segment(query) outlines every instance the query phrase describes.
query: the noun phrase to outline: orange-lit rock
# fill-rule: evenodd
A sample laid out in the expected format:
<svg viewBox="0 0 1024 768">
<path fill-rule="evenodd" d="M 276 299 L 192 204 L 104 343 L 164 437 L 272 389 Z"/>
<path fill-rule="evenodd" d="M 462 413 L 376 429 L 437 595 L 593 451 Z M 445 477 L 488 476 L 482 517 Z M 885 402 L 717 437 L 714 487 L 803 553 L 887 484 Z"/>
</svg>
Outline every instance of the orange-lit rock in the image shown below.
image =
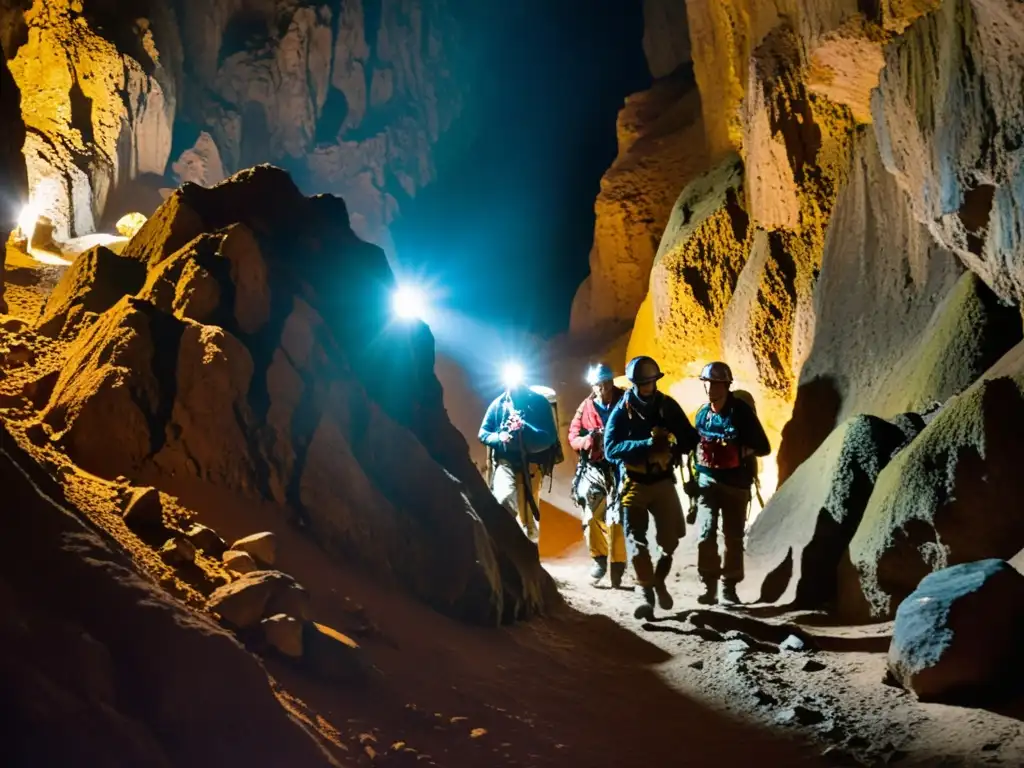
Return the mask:
<svg viewBox="0 0 1024 768">
<path fill-rule="evenodd" d="M 140 59 L 123 51 L 103 35 L 115 30 L 97 31 L 82 12 L 81 4 L 65 0 L 37 0 L 26 14 L 27 38 L 10 63 L 12 72 L 23 91 L 22 113 L 29 132 L 25 149 L 32 202 L 54 221 L 58 239 L 92 232 L 104 210 L 109 194 L 120 183 L 144 173 L 162 175 L 169 157 L 175 110 L 175 93 L 166 91 L 160 80 L 169 81 L 148 25 L 121 24 Z"/>
<path fill-rule="evenodd" d="M 21 151 L 25 135 L 25 126 L 20 113 L 20 92 L 8 69 L 4 49 L 0 46 L 0 188 L 6 191 L 0 198 L 0 312 L 6 312 L 3 271 L 6 258 L 6 247 L 8 236 L 16 228 L 21 206 L 27 203 L 28 193 L 25 161 Z"/>
<path fill-rule="evenodd" d="M 326 197 L 304 198 L 282 171 L 263 165 L 209 189 L 189 184 L 170 198 L 129 244 L 122 257 L 147 267 L 149 277 L 136 296 L 125 296 L 85 329 L 74 343 L 43 417 L 74 459 L 92 472 L 109 477 L 157 470 L 172 487 L 176 478 L 200 480 L 251 500 L 269 497 L 292 510 L 327 550 L 399 582 L 440 610 L 484 622 L 530 614 L 544 604 L 549 588 L 531 545 L 492 497 L 470 459 L 464 442 L 447 419 L 433 368 L 432 341 L 428 335 L 388 340 L 389 300 L 394 281 L 382 252 L 354 238 L 342 201 Z M 193 227 L 202 233 L 174 248 Z"/>
<path fill-rule="evenodd" d="M 579 289 L 573 303 L 571 328 L 574 333 L 581 333 L 607 326 L 622 328 L 632 321 L 643 299 L 661 235 L 670 217 L 676 198 L 683 187 L 706 169 L 699 98 L 688 70 L 683 70 L 659 82 L 651 90 L 630 97 L 618 120 L 619 157 L 602 179 L 601 190 L 595 205 L 595 236 L 590 258 L 590 275 Z"/>
<path fill-rule="evenodd" d="M 686 3 L 673 0 L 643 0 L 644 24 L 643 46 L 651 74 L 656 78 L 666 77 L 690 61 L 690 44 Z"/>
</svg>

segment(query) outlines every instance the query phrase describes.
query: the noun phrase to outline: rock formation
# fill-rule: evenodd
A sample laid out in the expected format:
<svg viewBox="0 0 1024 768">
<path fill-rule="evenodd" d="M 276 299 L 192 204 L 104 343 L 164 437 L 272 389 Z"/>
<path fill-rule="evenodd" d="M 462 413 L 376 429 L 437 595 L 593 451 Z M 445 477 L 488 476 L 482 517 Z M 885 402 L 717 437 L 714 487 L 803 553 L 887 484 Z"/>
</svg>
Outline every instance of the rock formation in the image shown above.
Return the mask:
<svg viewBox="0 0 1024 768">
<path fill-rule="evenodd" d="M 337 765 L 276 699 L 262 664 L 208 618 L 194 614 L 143 577 L 127 555 L 65 508 L 61 490 L 17 444 L 6 428 L 0 426 L 0 467 L 6 502 L 0 511 L 6 535 L 0 537 L 0 600 L 6 620 L 0 626 L 0 639 L 8 728 L 17 736 L 8 742 L 5 761 L 13 765 L 50 764 L 81 761 L 96 765 L 208 766 L 245 760 L 255 765 L 280 764 L 311 766 Z M 46 576 L 40 579 L 37 564 L 46 563 Z"/>
<path fill-rule="evenodd" d="M 854 619 L 887 617 L 928 571 L 974 559 L 1011 557 L 1024 546 L 1024 536 L 1003 500 L 1019 493 L 1007 468 L 1021 456 L 1008 442 L 1017 409 L 1015 347 L 1021 339 L 1022 151 L 1024 8 L 1009 0 L 941 0 L 901 3 L 730 1 L 687 0 L 685 26 L 665 3 L 647 2 L 645 48 L 655 75 L 673 72 L 687 49 L 699 92 L 701 142 L 681 131 L 660 134 L 656 151 L 687 169 L 658 179 L 620 174 L 634 163 L 642 144 L 625 142 L 602 187 L 590 276 L 575 297 L 572 328 L 578 337 L 637 308 L 627 355 L 653 354 L 667 373 L 662 385 L 692 414 L 706 395 L 695 376 L 706 361 L 723 358 L 733 367 L 738 387 L 751 392 L 776 453 L 762 464 L 762 487 L 784 487 L 751 531 L 752 565 L 764 581 L 754 584 L 765 598 L 833 602 Z M 857 426 L 872 423 L 891 435 L 865 455 L 858 454 Z M 633 117 L 640 136 L 673 108 L 666 100 L 655 114 Z M 905 441 L 878 420 L 918 424 Z M 677 200 L 666 220 L 658 203 L 674 194 Z M 675 108 L 689 107 L 695 97 L 679 93 Z M 653 259 L 643 243 L 660 240 Z M 641 302 L 635 281 L 648 284 Z"/>
<path fill-rule="evenodd" d="M 924 578 L 913 593 L 902 602 L 897 611 L 888 660 L 890 676 L 922 701 L 968 704 L 997 704 L 1017 691 L 1024 680 L 1024 666 L 1019 657 L 1017 642 L 1024 624 L 1024 578 L 1003 560 L 987 559 L 937 571 Z"/>
<path fill-rule="evenodd" d="M 171 196 L 118 256 L 99 250 L 85 256 L 66 273 L 41 316 L 40 329 L 72 339 L 67 360 L 42 417 L 77 464 L 102 477 L 136 476 L 156 470 L 169 484 L 192 477 L 252 499 L 269 498 L 308 529 L 332 553 L 362 562 L 383 578 L 395 578 L 440 610 L 482 622 L 530 615 L 542 608 L 550 583 L 540 569 L 535 550 L 491 496 L 470 459 L 465 443 L 447 419 L 433 368 L 433 343 L 425 326 L 394 326 L 389 308 L 394 281 L 383 253 L 354 236 L 342 200 L 330 197 L 304 198 L 284 171 L 261 165 L 210 189 L 188 184 Z"/>
<path fill-rule="evenodd" d="M 25 136 L 25 128 L 20 111 L 20 92 L 8 69 L 2 46 L 0 49 L 0 188 L 5 192 L 0 198 L 0 312 L 7 312 L 4 297 L 4 268 L 6 257 L 6 244 L 11 231 L 15 229 L 20 211 L 20 203 L 27 201 L 28 190 L 25 161 L 21 151 Z"/>
<path fill-rule="evenodd" d="M 431 149 L 461 111 L 461 91 L 455 84 L 451 58 L 458 36 L 457 21 L 443 0 L 386 0 L 370 3 L 329 0 L 317 3 L 184 0 L 173 4 L 143 0 L 129 17 L 105 0 L 40 0 L 20 4 L 7 0 L 0 20 L 13 73 L 27 95 L 22 109 L 29 131 L 25 147 L 33 204 L 55 222 L 58 240 L 91 232 L 152 198 L 157 188 L 169 188 L 186 181 L 212 186 L 234 171 L 266 161 L 288 168 L 305 191 L 345 195 L 357 234 L 387 247 L 391 244 L 387 229 L 402 203 L 434 178 Z"/>
<path fill-rule="evenodd" d="M 149 20 L 120 19 L 114 12 L 90 19 L 80 2 L 69 0 L 37 0 L 24 16 L 28 38 L 17 50 L 8 52 L 12 73 L 23 90 L 22 113 L 27 131 L 24 149 L 33 206 L 53 221 L 58 239 L 94 232 L 113 189 L 145 174 L 163 175 L 170 152 L 176 104 L 172 54 L 177 50 L 174 41 L 158 48 Z M 109 23 L 105 38 L 94 30 Z"/>
</svg>

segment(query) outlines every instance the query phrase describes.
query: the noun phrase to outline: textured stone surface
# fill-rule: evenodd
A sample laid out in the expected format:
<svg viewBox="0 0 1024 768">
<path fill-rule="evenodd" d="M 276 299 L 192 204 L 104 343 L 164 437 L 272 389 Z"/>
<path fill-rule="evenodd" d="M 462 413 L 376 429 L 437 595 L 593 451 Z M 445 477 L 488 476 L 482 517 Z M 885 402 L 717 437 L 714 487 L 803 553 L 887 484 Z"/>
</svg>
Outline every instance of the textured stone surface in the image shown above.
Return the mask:
<svg viewBox="0 0 1024 768">
<path fill-rule="evenodd" d="M 988 558 L 1012 558 L 1024 545 L 1024 520 L 1015 505 L 1006 501 L 1024 494 L 1024 478 L 1019 468 L 1020 435 L 1024 429 L 1024 345 L 1016 346 L 971 387 L 948 403 L 916 438 L 881 472 L 861 523 L 840 568 L 840 610 L 850 618 L 892 617 L 897 606 L 928 573 L 953 565 Z"/>
<path fill-rule="evenodd" d="M 843 554 L 857 529 L 878 475 L 908 436 L 899 427 L 872 416 L 858 416 L 842 424 L 815 453 L 771 499 L 749 529 L 746 547 L 748 581 L 751 598 L 764 602 L 784 601 L 802 606 L 820 606 L 835 600 L 836 571 Z"/>
<path fill-rule="evenodd" d="M 662 233 L 669 222 L 680 189 L 706 169 L 703 147 L 703 130 L 699 110 L 700 101 L 689 68 L 684 68 L 673 76 L 659 82 L 649 91 L 629 97 L 618 119 L 619 156 L 602 179 L 600 193 L 595 206 L 595 236 L 590 258 L 590 275 L 577 293 L 572 309 L 571 330 L 576 333 L 598 330 L 605 326 L 622 326 L 632 321 L 643 299 Z"/>
<path fill-rule="evenodd" d="M 0 188 L 7 191 L 0 199 L 0 311 L 6 311 L 3 270 L 6 258 L 6 245 L 9 234 L 16 228 L 21 203 L 27 201 L 28 187 L 25 160 L 21 151 L 25 135 L 25 127 L 20 111 L 20 92 L 9 71 L 3 47 L 0 47 Z"/>
<path fill-rule="evenodd" d="M 677 0 L 643 0 L 644 24 L 643 46 L 650 71 L 655 78 L 666 77 L 690 61 L 690 44 L 686 4 Z"/>
<path fill-rule="evenodd" d="M 136 296 L 125 296 L 75 338 L 43 417 L 78 464 L 102 476 L 135 475 L 147 468 L 161 469 L 165 477 L 198 479 L 253 500 L 270 498 L 293 509 L 327 550 L 401 583 L 441 610 L 483 622 L 532 614 L 548 599 L 550 583 L 542 574 L 535 549 L 493 499 L 446 414 L 433 368 L 433 343 L 425 326 L 397 330 L 390 322 L 390 296 L 394 282 L 383 253 L 353 236 L 341 199 L 303 197 L 283 171 L 263 165 L 210 189 L 190 184 L 170 197 L 126 247 L 122 256 L 148 268 L 145 284 Z M 416 398 L 410 398 L 409 378 L 419 381 Z"/>
<path fill-rule="evenodd" d="M 906 196 L 884 168 L 873 135 L 869 132 L 859 135 L 852 170 L 832 217 L 813 305 L 813 341 L 800 374 L 793 416 L 785 431 L 779 457 L 780 480 L 784 480 L 816 448 L 835 425 L 860 412 L 888 418 L 905 411 L 920 411 L 965 389 L 1020 338 L 1020 317 L 1014 309 L 1000 307 L 996 297 L 975 277 L 967 273 L 954 255 L 937 244 L 913 215 Z"/>
<path fill-rule="evenodd" d="M 194 614 L 155 586 L 121 549 L 105 542 L 75 514 L 57 485 L 5 430 L 0 435 L 0 468 L 6 501 L 0 508 L 4 530 L 18 530 L 18 536 L 0 536 L 0 605 L 6 620 L 0 624 L 0 644 L 5 649 L 0 664 L 7 706 L 6 761 L 12 764 L 62 764 L 174 766 L 244 763 L 309 767 L 335 765 L 301 724 L 280 705 L 262 664 L 208 618 Z M 25 562 L 46 562 L 48 578 L 40 578 L 36 569 L 23 567 Z M 133 691 L 130 707 L 124 702 L 123 691 Z"/>
<path fill-rule="evenodd" d="M 886 66 L 872 104 L 882 158 L 902 189 L 909 195 L 914 214 L 940 244 L 956 253 L 968 267 L 977 272 L 1000 297 L 1019 302 L 1024 295 L 1024 149 L 1019 138 L 1024 132 L 1024 105 L 1018 95 L 1024 90 L 1024 5 L 1014 0 L 947 0 L 931 3 L 902 3 L 898 5 L 926 6 L 931 12 L 919 18 L 885 49 Z"/>
<path fill-rule="evenodd" d="M 975 705 L 1001 703 L 1000 699 L 1018 692 L 1024 683 L 1024 664 L 1020 656 L 1019 645 L 1024 626 L 1024 577 L 1002 560 L 989 559 L 958 565 L 929 574 L 900 605 L 896 613 L 892 640 L 888 654 L 888 668 L 895 680 L 922 701 Z"/>
<path fill-rule="evenodd" d="M 82 12 L 82 5 L 71 0 L 37 0 L 26 14 L 27 40 L 18 49 L 9 66 L 23 91 L 22 112 L 28 133 L 25 150 L 32 204 L 54 222 L 57 239 L 94 232 L 114 187 L 144 174 L 163 175 L 169 157 L 176 106 L 173 78 L 168 70 L 175 63 L 166 53 L 177 48 L 172 38 L 161 55 L 148 21 L 105 19 L 118 27 L 99 31 Z M 121 36 L 124 49 L 102 35 Z"/>
</svg>

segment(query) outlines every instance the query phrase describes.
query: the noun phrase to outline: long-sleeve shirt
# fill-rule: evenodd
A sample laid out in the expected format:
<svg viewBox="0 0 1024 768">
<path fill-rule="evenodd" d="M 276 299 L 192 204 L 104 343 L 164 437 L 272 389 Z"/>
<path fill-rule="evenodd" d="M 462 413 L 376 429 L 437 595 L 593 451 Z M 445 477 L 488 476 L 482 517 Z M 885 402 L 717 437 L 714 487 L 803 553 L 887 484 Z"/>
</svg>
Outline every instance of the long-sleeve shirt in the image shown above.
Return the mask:
<svg viewBox="0 0 1024 768">
<path fill-rule="evenodd" d="M 695 463 L 697 472 L 724 484 L 748 489 L 754 480 L 754 457 L 767 456 L 771 450 L 769 441 L 755 412 L 747 403 L 730 393 L 723 410 L 717 413 L 707 404 L 701 407 L 695 420 L 695 425 L 700 438 Z M 748 449 L 751 456 L 743 457 L 744 449 Z"/>
<path fill-rule="evenodd" d="M 605 430 L 605 454 L 610 459 L 624 464 L 630 476 L 643 475 L 646 482 L 653 482 L 675 476 L 674 467 L 665 468 L 652 463 L 655 441 L 651 433 L 656 426 L 674 435 L 676 442 L 674 449 L 678 457 L 684 455 L 696 447 L 698 439 L 697 433 L 678 403 L 668 395 L 657 391 L 645 401 L 638 396 L 635 390 L 631 390 L 619 402 L 610 415 Z"/>
<path fill-rule="evenodd" d="M 552 407 L 545 397 L 527 388 L 522 388 L 510 394 L 506 392 L 491 402 L 485 414 L 478 435 L 479 441 L 493 449 L 497 459 L 504 460 L 517 467 L 521 464 L 520 438 L 527 455 L 527 461 L 532 463 L 534 459 L 554 445 L 558 438 Z M 519 410 L 523 425 L 520 433 L 507 443 L 502 443 L 500 439 L 503 425 L 511 414 L 512 410 Z"/>
<path fill-rule="evenodd" d="M 568 435 L 570 445 L 576 452 L 581 454 L 586 453 L 590 463 L 600 463 L 605 460 L 603 434 L 599 433 L 595 435 L 595 431 L 603 430 L 611 411 L 620 398 L 607 406 L 598 401 L 594 395 L 590 395 L 580 404 L 570 425 Z"/>
</svg>

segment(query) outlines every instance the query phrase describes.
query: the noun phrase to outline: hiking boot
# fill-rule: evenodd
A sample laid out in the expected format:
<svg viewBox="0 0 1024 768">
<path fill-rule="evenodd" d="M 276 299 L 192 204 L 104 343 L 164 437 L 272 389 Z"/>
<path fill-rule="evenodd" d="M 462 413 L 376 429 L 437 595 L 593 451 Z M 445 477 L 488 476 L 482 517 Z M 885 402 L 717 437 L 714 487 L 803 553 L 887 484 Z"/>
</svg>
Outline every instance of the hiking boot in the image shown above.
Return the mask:
<svg viewBox="0 0 1024 768">
<path fill-rule="evenodd" d="M 706 585 L 704 593 L 697 597 L 697 602 L 703 605 L 713 605 L 717 603 L 717 594 L 716 585 L 712 584 L 713 585 Z"/>
<path fill-rule="evenodd" d="M 644 602 L 634 610 L 634 617 L 637 619 L 650 620 L 654 618 L 655 598 L 655 590 L 651 587 L 642 587 L 642 593 Z"/>
<path fill-rule="evenodd" d="M 611 587 L 617 589 L 621 587 L 623 578 L 626 568 L 626 563 L 622 562 L 616 562 L 610 564 L 610 577 Z"/>
<path fill-rule="evenodd" d="M 657 597 L 659 607 L 664 610 L 671 610 L 674 605 L 674 601 L 663 582 L 661 582 L 655 585 L 655 590 Z"/>
<path fill-rule="evenodd" d="M 721 603 L 733 605 L 738 604 L 741 602 L 736 590 L 736 586 L 732 584 L 723 584 L 721 591 Z"/>
<path fill-rule="evenodd" d="M 598 583 L 605 575 L 607 571 L 607 556 L 599 556 L 593 558 L 593 564 L 590 573 L 590 578 L 594 584 Z"/>
</svg>

